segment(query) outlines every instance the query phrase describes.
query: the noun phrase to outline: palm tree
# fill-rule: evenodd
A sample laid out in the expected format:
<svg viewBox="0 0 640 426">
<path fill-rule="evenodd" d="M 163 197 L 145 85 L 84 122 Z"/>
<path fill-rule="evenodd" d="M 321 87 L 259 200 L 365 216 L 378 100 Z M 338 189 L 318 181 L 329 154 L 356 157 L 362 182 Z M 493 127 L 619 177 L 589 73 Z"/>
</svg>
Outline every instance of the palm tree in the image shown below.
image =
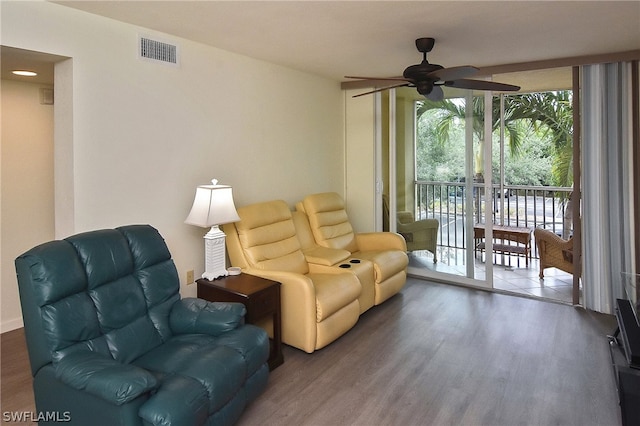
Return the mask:
<svg viewBox="0 0 640 426">
<path fill-rule="evenodd" d="M 556 152 L 553 163 L 553 182 L 559 186 L 571 186 L 573 182 L 572 169 L 572 147 L 573 117 L 570 91 L 558 91 L 510 95 L 504 97 L 504 120 L 505 134 L 508 139 L 510 155 L 517 156 L 523 140 L 529 131 L 534 131 L 552 139 Z M 425 99 L 418 108 L 417 113 L 418 118 L 427 111 L 436 110 L 440 116 L 435 129 L 440 143 L 446 144 L 449 140 L 450 131 L 457 121 L 466 119 L 466 108 L 464 104 L 453 100 L 446 100 L 437 102 Z M 484 130 L 484 98 L 474 97 L 472 103 L 472 122 L 474 138 L 478 143 L 478 153 L 476 157 L 476 172 L 482 174 L 482 145 L 485 139 Z M 491 129 L 494 133 L 500 127 L 500 97 L 493 97 Z"/>
</svg>

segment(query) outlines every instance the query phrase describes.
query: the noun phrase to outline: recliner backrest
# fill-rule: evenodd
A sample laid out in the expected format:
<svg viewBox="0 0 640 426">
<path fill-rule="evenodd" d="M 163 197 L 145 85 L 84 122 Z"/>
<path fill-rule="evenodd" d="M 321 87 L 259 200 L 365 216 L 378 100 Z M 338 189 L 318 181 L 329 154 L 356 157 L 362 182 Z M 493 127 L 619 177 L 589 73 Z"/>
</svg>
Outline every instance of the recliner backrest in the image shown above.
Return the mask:
<svg viewBox="0 0 640 426">
<path fill-rule="evenodd" d="M 305 274 L 309 272 L 307 263 L 302 252 L 293 221 L 291 211 L 286 203 L 281 200 L 276 200 L 244 206 L 237 209 L 240 221 L 235 223 L 233 227 L 225 227 L 225 232 L 229 232 L 235 228 L 238 236 L 236 241 L 241 245 L 244 258 L 248 265 L 259 269 L 285 271 Z M 228 241 L 233 242 L 233 237 Z M 230 249 L 230 254 L 234 252 Z"/>
<path fill-rule="evenodd" d="M 325 247 L 347 250 L 352 253 L 357 252 L 358 248 L 356 241 L 354 232 L 346 211 L 344 201 L 341 196 L 336 193 L 329 192 L 309 195 L 303 199 L 302 205 L 307 216 L 315 239 L 318 244 Z"/>
<path fill-rule="evenodd" d="M 180 299 L 178 274 L 166 244 L 156 229 L 147 225 L 133 225 L 114 229 L 86 232 L 68 238 L 43 244 L 30 250 L 16 259 L 16 268 L 32 370 L 33 374 L 44 365 L 76 350 L 87 350 L 99 352 L 125 363 L 129 362 L 157 346 L 171 336 L 168 320 L 169 311 L 175 302 Z"/>
</svg>

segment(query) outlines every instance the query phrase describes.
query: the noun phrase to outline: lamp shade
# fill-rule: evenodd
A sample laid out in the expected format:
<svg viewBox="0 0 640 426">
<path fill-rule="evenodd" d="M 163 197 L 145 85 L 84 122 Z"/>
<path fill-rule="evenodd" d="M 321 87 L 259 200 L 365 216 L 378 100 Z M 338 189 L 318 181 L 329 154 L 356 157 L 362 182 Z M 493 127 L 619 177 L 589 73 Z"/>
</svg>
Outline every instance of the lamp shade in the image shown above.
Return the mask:
<svg viewBox="0 0 640 426">
<path fill-rule="evenodd" d="M 234 205 L 232 193 L 232 189 L 230 186 L 213 184 L 215 185 L 203 185 L 197 187 L 193 205 L 185 223 L 202 227 L 207 227 L 234 222 L 240 220 Z"/>
</svg>

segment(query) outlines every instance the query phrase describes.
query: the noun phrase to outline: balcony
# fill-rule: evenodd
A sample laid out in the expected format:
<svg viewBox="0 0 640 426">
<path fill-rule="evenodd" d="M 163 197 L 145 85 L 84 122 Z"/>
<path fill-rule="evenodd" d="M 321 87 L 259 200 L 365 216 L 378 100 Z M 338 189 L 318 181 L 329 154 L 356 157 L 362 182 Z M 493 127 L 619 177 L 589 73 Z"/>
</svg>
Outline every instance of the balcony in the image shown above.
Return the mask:
<svg viewBox="0 0 640 426">
<path fill-rule="evenodd" d="M 571 188 L 542 186 L 492 185 L 491 194 L 486 198 L 484 183 L 473 183 L 470 207 L 464 182 L 416 181 L 415 186 L 415 218 L 437 218 L 440 223 L 438 239 L 438 263 L 434 264 L 430 253 L 417 251 L 410 254 L 411 266 L 466 276 L 467 229 L 464 222 L 467 215 L 472 215 L 473 224 L 484 224 L 489 221 L 496 225 L 531 228 L 544 227 L 567 239 L 572 233 L 570 220 L 565 220 Z M 537 247 L 532 240 L 532 261 L 527 268 L 523 257 L 506 254 L 493 254 L 494 288 L 571 303 L 573 279 L 571 275 L 555 269 L 546 269 L 544 280 L 540 280 Z M 482 279 L 485 275 L 485 254 L 476 253 L 475 276 Z"/>
</svg>

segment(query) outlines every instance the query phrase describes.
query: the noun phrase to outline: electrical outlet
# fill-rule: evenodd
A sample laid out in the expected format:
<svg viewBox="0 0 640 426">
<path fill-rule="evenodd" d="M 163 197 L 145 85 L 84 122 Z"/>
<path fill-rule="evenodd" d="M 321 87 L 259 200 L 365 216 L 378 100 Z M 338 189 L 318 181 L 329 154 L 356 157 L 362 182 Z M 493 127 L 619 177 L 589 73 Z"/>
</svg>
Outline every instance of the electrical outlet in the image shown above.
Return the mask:
<svg viewBox="0 0 640 426">
<path fill-rule="evenodd" d="M 192 284 L 195 282 L 194 277 L 194 270 L 188 270 L 186 274 L 186 280 L 188 285 L 191 284 Z"/>
</svg>

